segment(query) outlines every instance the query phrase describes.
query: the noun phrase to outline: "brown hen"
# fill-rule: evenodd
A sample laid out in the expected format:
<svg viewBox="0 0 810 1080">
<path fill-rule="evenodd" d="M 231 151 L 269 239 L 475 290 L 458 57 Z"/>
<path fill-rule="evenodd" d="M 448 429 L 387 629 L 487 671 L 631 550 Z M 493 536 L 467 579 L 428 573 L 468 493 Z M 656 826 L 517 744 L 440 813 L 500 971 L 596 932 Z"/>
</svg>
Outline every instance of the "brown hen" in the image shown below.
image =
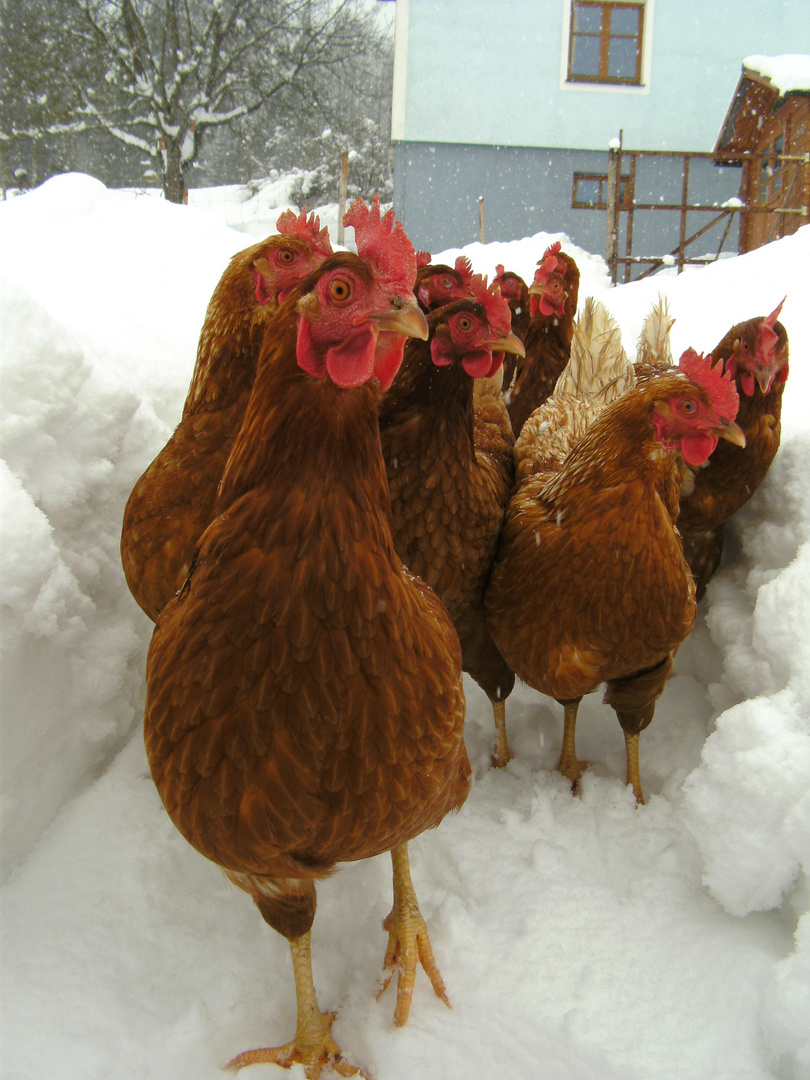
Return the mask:
<svg viewBox="0 0 810 1080">
<path fill-rule="evenodd" d="M 674 653 L 691 628 L 696 614 L 694 587 L 676 527 L 680 490 L 680 456 L 693 466 L 706 459 L 720 437 L 743 442 L 741 430 L 732 422 L 738 405 L 733 384 L 694 353 L 681 361 L 681 370 L 650 379 L 586 416 L 590 391 L 579 372 L 565 381 L 569 392 L 558 392 L 529 420 L 515 446 L 520 480 L 508 508 L 486 601 L 490 630 L 505 660 L 521 679 L 564 705 L 565 723 L 559 770 L 576 786 L 585 764 L 577 759 L 575 744 L 576 713 L 581 697 L 607 681 L 606 701 L 613 706 L 626 737 L 627 777 L 639 802 L 644 802 L 638 767 L 638 735 L 652 720 L 656 700 L 665 685 Z M 622 375 L 611 369 L 593 385 L 595 394 L 602 394 Z M 573 432 L 572 445 L 565 446 L 565 425 Z"/>
<path fill-rule="evenodd" d="M 523 344 L 525 341 L 531 315 L 529 291 L 525 281 L 517 274 L 511 271 L 506 271 L 503 264 L 497 264 L 493 283 L 499 287 L 502 294 L 508 303 L 511 315 L 511 330 Z M 517 359 L 514 354 L 504 355 L 503 368 L 503 387 L 508 391 L 512 383 Z"/>
<path fill-rule="evenodd" d="M 484 595 L 514 474 L 512 449 L 514 440 L 502 397 L 496 393 L 474 394 L 474 384 L 493 376 L 504 353 L 522 355 L 522 345 L 510 331 L 509 310 L 498 289 L 475 276 L 469 286 L 475 299 L 459 300 L 428 314 L 429 340 L 408 342 L 403 365 L 380 406 L 381 439 L 391 496 L 395 544 L 405 564 L 428 583 L 444 602 L 459 634 L 464 667 L 487 694 L 493 706 L 497 735 L 495 759 L 500 766 L 508 761 L 504 716 L 505 703 L 515 679 L 493 642 L 485 622 Z"/>
<path fill-rule="evenodd" d="M 453 268 L 446 264 L 435 264 L 430 262 L 430 255 L 426 252 L 422 252 L 415 283 L 414 292 L 420 307 L 425 313 L 441 307 L 454 300 L 468 295 L 470 282 L 472 278 L 472 268 L 469 260 L 462 255 L 457 258 Z"/>
<path fill-rule="evenodd" d="M 316 217 L 283 212 L 277 222 L 278 233 L 234 255 L 211 296 L 199 341 L 196 363 L 180 423 L 165 446 L 136 483 L 125 508 L 121 541 L 121 557 L 127 583 L 136 601 L 153 621 L 184 581 L 196 543 L 212 517 L 217 488 L 230 450 L 240 426 L 255 374 L 257 359 L 268 321 L 283 298 L 332 251 L 327 232 Z"/>
<path fill-rule="evenodd" d="M 470 771 L 462 737 L 464 706 L 458 639 L 445 609 L 432 591 L 403 567 L 393 545 L 391 518 L 377 419 L 380 388 L 389 384 L 402 358 L 403 334 L 426 335 L 425 321 L 412 296 L 415 262 L 412 249 L 392 211 L 381 220 L 377 199 L 369 210 L 359 199 L 343 220 L 354 227 L 359 255 L 340 253 L 327 258 L 283 303 L 266 332 L 246 416 L 224 471 L 214 519 L 203 534 L 184 587 L 162 612 L 149 650 L 145 740 L 153 777 L 168 813 L 185 838 L 253 898 L 265 920 L 289 940 L 298 1002 L 297 1032 L 290 1044 L 240 1054 L 231 1065 L 303 1062 L 308 1077 L 317 1077 L 326 1064 L 345 1076 L 356 1072 L 330 1036 L 331 1016 L 320 1013 L 312 980 L 309 937 L 316 907 L 315 884 L 339 863 L 393 851 L 395 892 L 386 965 L 399 973 L 396 1022 L 406 1020 L 417 963 L 422 961 L 438 994 L 446 998 L 410 878 L 406 843 L 465 802 Z"/>
<path fill-rule="evenodd" d="M 731 445 L 720 445 L 704 467 L 688 470 L 678 523 L 683 538 L 685 554 L 696 581 L 697 599 L 701 598 L 721 559 L 723 547 L 724 523 L 749 500 L 765 477 L 780 445 L 782 396 L 788 374 L 789 352 L 787 332 L 778 319 L 782 303 L 768 317 L 762 316 L 735 325 L 711 352 L 712 361 L 721 363 L 734 380 L 741 400 L 737 420 L 746 437 L 745 449 Z"/>
<path fill-rule="evenodd" d="M 552 393 L 558 378 L 568 362 L 577 308 L 580 272 L 572 257 L 561 251 L 561 244 L 557 242 L 549 247 L 538 264 L 533 283 L 529 289 L 531 316 L 524 340 L 525 358 L 517 362 L 511 386 L 506 387 L 507 406 L 514 433 L 518 436 L 526 420 Z"/>
</svg>

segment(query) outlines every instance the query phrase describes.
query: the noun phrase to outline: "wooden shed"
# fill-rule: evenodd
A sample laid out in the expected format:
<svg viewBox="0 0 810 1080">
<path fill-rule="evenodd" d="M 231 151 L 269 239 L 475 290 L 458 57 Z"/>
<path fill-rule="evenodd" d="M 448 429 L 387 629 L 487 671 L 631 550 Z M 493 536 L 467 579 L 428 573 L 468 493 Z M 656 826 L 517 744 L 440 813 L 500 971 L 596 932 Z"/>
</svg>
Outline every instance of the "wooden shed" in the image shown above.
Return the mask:
<svg viewBox="0 0 810 1080">
<path fill-rule="evenodd" d="M 802 225 L 810 223 L 810 78 L 801 76 L 804 69 L 810 75 L 810 57 L 761 57 L 747 61 L 745 66 L 713 152 L 715 164 L 742 166 L 743 174 L 740 194 L 745 207 L 741 212 L 739 249 L 741 253 L 795 232 Z M 754 67 L 752 60 L 763 61 Z"/>
</svg>

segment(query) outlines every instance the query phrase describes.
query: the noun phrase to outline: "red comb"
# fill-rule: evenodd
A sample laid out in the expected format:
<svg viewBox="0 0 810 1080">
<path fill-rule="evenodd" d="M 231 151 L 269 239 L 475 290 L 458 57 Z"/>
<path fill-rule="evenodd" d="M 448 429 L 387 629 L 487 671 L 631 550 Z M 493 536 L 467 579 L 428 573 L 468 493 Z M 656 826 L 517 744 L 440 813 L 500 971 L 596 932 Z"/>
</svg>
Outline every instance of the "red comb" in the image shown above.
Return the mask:
<svg viewBox="0 0 810 1080">
<path fill-rule="evenodd" d="M 766 365 L 774 362 L 776 353 L 776 346 L 778 342 L 778 336 L 775 331 L 768 323 L 767 319 L 763 319 L 759 326 L 757 336 L 755 348 L 755 355 L 758 362 Z"/>
<path fill-rule="evenodd" d="M 768 317 L 762 319 L 758 328 L 755 352 L 758 361 L 762 364 L 773 364 L 776 358 L 776 346 L 779 338 L 774 329 L 777 318 L 785 301 L 786 297 Z"/>
<path fill-rule="evenodd" d="M 296 236 L 309 242 L 314 250 L 326 256 L 333 254 L 327 227 L 320 229 L 320 220 L 313 212 L 308 219 L 305 207 L 298 216 L 290 209 L 281 213 L 276 223 L 277 232 L 283 235 Z"/>
<path fill-rule="evenodd" d="M 417 269 L 421 268 L 430 264 L 431 260 L 431 254 L 426 251 L 418 251 L 416 254 Z"/>
<path fill-rule="evenodd" d="M 415 281 L 417 265 L 416 255 L 401 223 L 396 221 L 393 208 L 381 218 L 379 194 L 375 194 L 370 208 L 359 196 L 343 217 L 343 224 L 354 228 L 358 255 L 371 264 L 382 279 L 403 284 L 408 290 L 412 289 Z"/>
<path fill-rule="evenodd" d="M 772 330 L 787 297 L 785 296 L 781 302 L 779 303 L 777 307 L 764 321 Z"/>
<path fill-rule="evenodd" d="M 499 336 L 504 337 L 511 332 L 511 314 L 507 300 L 501 293 L 499 286 L 494 282 L 488 287 L 487 278 L 480 275 L 473 275 L 468 283 L 469 292 L 471 297 L 484 308 L 489 325 Z"/>
<path fill-rule="evenodd" d="M 497 264 L 495 271 L 495 280 L 501 277 L 505 274 L 505 269 L 504 264 Z"/>
<path fill-rule="evenodd" d="M 538 261 L 538 268 L 535 273 L 535 282 L 544 281 L 556 270 L 560 261 L 556 256 L 561 252 L 561 242 L 558 241 L 548 247 L 541 260 Z"/>
<path fill-rule="evenodd" d="M 698 353 L 689 347 L 682 355 L 678 363 L 679 370 L 692 382 L 701 387 L 708 395 L 713 408 L 725 419 L 732 420 L 736 417 L 739 405 L 739 397 L 733 380 L 729 372 L 722 372 L 722 364 L 712 365 L 712 358 Z"/>
<path fill-rule="evenodd" d="M 473 276 L 472 265 L 469 259 L 465 256 L 458 256 L 454 265 L 456 271 L 460 276 L 465 285 L 469 283 Z"/>
</svg>

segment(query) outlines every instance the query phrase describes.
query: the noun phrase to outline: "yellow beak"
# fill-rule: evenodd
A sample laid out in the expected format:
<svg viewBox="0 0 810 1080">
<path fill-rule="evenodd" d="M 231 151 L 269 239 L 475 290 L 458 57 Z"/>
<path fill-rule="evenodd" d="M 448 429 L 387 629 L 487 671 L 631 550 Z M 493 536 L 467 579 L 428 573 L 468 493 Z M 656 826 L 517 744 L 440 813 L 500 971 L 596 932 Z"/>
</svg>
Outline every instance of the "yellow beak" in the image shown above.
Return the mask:
<svg viewBox="0 0 810 1080">
<path fill-rule="evenodd" d="M 741 427 L 735 422 L 730 422 L 721 428 L 716 429 L 716 433 L 719 437 L 724 439 L 743 448 L 746 446 L 746 437 Z"/>
<path fill-rule="evenodd" d="M 520 357 L 525 357 L 525 349 L 523 344 L 517 336 L 511 332 L 505 337 L 483 342 L 481 347 L 491 349 L 493 353 L 509 353 L 514 354 Z"/>
<path fill-rule="evenodd" d="M 370 319 L 374 321 L 380 331 L 400 333 L 423 340 L 427 340 L 429 335 L 427 320 L 414 299 L 412 302 L 402 301 L 402 306 L 394 306 L 401 298 L 395 297 L 390 309 L 383 312 L 371 314 Z"/>
</svg>

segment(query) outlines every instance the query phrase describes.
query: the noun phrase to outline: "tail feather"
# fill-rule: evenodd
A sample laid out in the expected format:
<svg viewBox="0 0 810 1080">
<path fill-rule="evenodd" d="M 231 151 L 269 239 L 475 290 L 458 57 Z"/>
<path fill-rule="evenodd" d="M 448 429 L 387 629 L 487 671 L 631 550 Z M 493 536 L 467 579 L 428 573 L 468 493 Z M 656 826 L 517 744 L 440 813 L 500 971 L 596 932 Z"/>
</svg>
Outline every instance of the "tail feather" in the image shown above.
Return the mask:
<svg viewBox="0 0 810 1080">
<path fill-rule="evenodd" d="M 603 304 L 591 297 L 587 299 L 574 330 L 569 361 L 558 380 L 553 394 L 525 423 L 515 447 L 518 479 L 522 480 L 529 475 L 548 474 L 561 466 L 573 446 L 581 438 L 604 407 L 633 388 L 635 384 L 635 373 L 622 345 L 620 329 Z"/>
<path fill-rule="evenodd" d="M 559 378 L 554 391 L 555 395 L 580 398 L 602 407 L 633 388 L 635 380 L 633 368 L 622 345 L 620 329 L 604 305 L 590 296 L 575 326 L 569 362 Z"/>
<path fill-rule="evenodd" d="M 637 344 L 636 365 L 642 375 L 651 375 L 675 366 L 670 341 L 670 332 L 675 320 L 669 313 L 667 298 L 660 294 L 658 300 L 645 320 Z"/>
</svg>

